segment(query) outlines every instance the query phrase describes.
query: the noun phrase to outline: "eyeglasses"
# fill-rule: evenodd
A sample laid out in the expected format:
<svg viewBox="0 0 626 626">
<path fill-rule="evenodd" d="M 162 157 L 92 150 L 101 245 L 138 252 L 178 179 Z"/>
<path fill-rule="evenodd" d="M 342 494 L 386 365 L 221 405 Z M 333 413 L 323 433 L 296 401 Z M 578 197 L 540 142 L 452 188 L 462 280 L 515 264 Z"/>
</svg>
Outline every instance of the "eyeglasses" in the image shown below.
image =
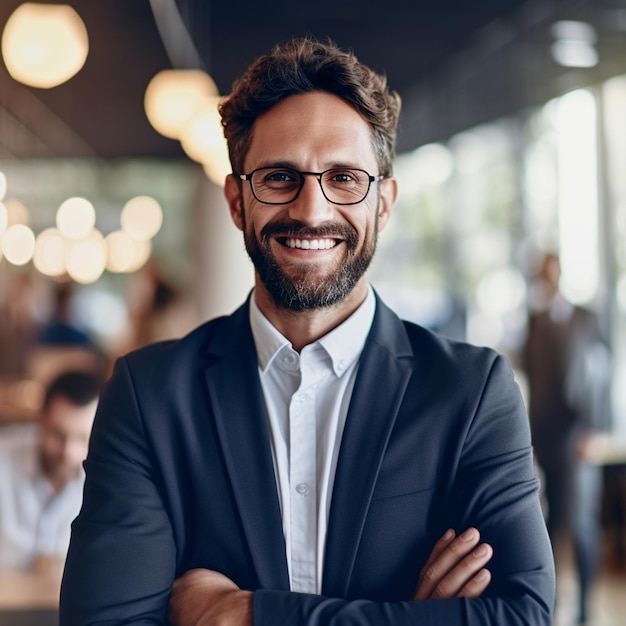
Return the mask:
<svg viewBox="0 0 626 626">
<path fill-rule="evenodd" d="M 360 203 L 365 199 L 369 191 L 371 183 L 384 179 L 383 175 L 372 176 L 363 170 L 351 168 L 335 168 L 326 170 L 322 172 L 303 172 L 287 167 L 261 167 L 248 174 L 239 174 L 239 179 L 249 181 L 254 197 L 261 203 L 273 205 L 287 204 L 295 201 L 304 186 L 305 176 L 313 176 L 317 178 L 324 196 L 329 202 L 339 205 L 351 205 Z"/>
</svg>

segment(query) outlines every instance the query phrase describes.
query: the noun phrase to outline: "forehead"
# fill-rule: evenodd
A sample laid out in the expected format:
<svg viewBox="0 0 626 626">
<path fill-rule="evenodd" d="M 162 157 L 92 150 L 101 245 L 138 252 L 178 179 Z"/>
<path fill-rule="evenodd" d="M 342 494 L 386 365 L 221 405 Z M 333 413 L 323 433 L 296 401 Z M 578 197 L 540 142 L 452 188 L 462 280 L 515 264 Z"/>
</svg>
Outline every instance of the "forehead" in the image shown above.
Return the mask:
<svg viewBox="0 0 626 626">
<path fill-rule="evenodd" d="M 377 168 L 372 139 L 372 130 L 369 124 L 353 106 L 337 96 L 324 92 L 310 92 L 287 97 L 257 118 L 253 126 L 250 147 L 245 159 L 246 170 L 274 163 L 285 163 L 303 169 L 331 167 L 335 165 L 355 165 L 371 171 Z"/>
<path fill-rule="evenodd" d="M 67 433 L 77 433 L 88 432 L 91 428 L 97 405 L 97 399 L 84 406 L 75 405 L 62 395 L 53 397 L 42 419 L 42 424 L 44 428 L 50 428 Z"/>
</svg>

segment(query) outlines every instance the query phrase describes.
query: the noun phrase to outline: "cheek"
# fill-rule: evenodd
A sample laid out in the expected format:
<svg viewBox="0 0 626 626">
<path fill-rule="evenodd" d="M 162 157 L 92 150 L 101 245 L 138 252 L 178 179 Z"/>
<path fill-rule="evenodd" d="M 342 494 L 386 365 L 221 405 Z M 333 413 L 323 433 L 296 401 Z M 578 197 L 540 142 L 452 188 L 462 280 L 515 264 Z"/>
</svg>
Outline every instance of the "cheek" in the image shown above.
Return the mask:
<svg viewBox="0 0 626 626">
<path fill-rule="evenodd" d="M 362 212 L 356 213 L 347 213 L 343 216 L 345 220 L 355 231 L 358 235 L 360 241 L 362 242 L 376 236 L 377 232 L 379 229 L 378 222 L 379 220 L 376 207 L 372 206 L 368 206 L 367 208 L 364 208 Z"/>
<path fill-rule="evenodd" d="M 53 434 L 47 434 L 43 436 L 41 443 L 43 453 L 48 457 L 57 457 L 61 455 L 63 451 L 63 443 L 61 439 Z"/>
</svg>

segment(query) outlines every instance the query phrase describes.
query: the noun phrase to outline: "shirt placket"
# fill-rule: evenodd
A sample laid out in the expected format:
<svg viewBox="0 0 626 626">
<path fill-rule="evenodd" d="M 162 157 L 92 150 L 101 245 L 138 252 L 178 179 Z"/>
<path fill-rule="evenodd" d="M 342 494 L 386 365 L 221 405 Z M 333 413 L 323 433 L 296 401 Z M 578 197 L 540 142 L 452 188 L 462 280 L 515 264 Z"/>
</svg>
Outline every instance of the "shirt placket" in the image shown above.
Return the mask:
<svg viewBox="0 0 626 626">
<path fill-rule="evenodd" d="M 315 388 L 314 372 L 301 361 L 301 385 L 292 398 L 290 404 L 290 501 L 292 588 L 296 591 L 311 593 L 316 593 L 317 503 L 316 446 Z"/>
</svg>

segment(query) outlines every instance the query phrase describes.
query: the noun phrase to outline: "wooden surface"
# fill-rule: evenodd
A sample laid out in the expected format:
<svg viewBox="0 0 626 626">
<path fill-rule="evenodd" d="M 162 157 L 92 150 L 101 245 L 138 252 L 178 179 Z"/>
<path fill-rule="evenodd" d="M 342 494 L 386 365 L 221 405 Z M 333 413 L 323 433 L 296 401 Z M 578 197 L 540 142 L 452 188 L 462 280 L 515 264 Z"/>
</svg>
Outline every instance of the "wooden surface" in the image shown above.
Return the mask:
<svg viewBox="0 0 626 626">
<path fill-rule="evenodd" d="M 32 571 L 0 571 L 0 610 L 17 609 L 58 609 L 59 594 L 63 568 L 63 560 L 40 558 Z"/>
</svg>

